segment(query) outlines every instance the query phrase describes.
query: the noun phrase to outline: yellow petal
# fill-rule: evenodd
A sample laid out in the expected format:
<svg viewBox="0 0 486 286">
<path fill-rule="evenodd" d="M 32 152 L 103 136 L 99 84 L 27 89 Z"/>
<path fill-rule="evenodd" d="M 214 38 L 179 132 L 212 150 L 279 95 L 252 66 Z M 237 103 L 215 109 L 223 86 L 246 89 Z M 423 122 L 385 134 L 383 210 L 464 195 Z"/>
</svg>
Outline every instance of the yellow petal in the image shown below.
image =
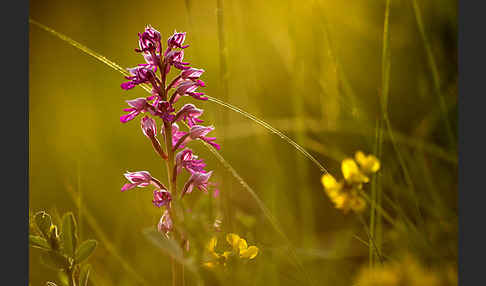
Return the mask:
<svg viewBox="0 0 486 286">
<path fill-rule="evenodd" d="M 240 254 L 242 252 L 240 251 L 246 250 L 248 247 L 246 240 L 242 238 L 240 238 L 240 240 L 238 242 L 238 248 Z"/>
<path fill-rule="evenodd" d="M 209 242 L 207 246 L 207 248 L 210 252 L 214 252 L 214 250 L 216 246 L 217 242 L 217 238 L 216 237 L 212 237 Z"/>
<path fill-rule="evenodd" d="M 365 183 L 369 181 L 369 178 L 362 173 L 358 167 L 358 166 L 354 160 L 349 158 L 347 158 L 342 161 L 341 169 L 345 180 L 351 183 Z"/>
<path fill-rule="evenodd" d="M 256 257 L 258 253 L 259 249 L 255 246 L 251 246 L 240 252 L 240 256 L 241 258 L 245 258 L 252 259 Z"/>
<path fill-rule="evenodd" d="M 357 151 L 355 155 L 355 158 L 358 163 L 363 171 L 366 173 L 373 173 L 377 172 L 380 168 L 380 163 L 378 159 L 373 155 L 371 155 L 371 154 L 367 156 L 361 151 Z"/>
<path fill-rule="evenodd" d="M 229 244 L 234 248 L 236 249 L 238 247 L 238 243 L 240 239 L 240 238 L 237 234 L 231 233 L 230 233 L 226 235 L 226 239 Z"/>
<path fill-rule="evenodd" d="M 215 268 L 216 264 L 212 262 L 207 262 L 203 264 L 203 266 L 211 269 Z"/>
<path fill-rule="evenodd" d="M 321 182 L 324 187 L 324 188 L 329 189 L 335 188 L 338 183 L 337 182 L 334 177 L 330 174 L 326 174 L 321 177 Z"/>
<path fill-rule="evenodd" d="M 225 251 L 221 256 L 225 258 L 227 261 L 228 257 L 232 254 L 231 253 L 230 251 Z"/>
<path fill-rule="evenodd" d="M 336 207 L 336 208 L 340 209 L 343 208 L 346 203 L 347 200 L 347 196 L 343 194 L 344 195 L 342 195 L 335 197 L 333 201 Z"/>
<path fill-rule="evenodd" d="M 211 255 L 217 259 L 221 256 L 213 250 L 215 249 L 217 243 L 217 239 L 216 237 L 212 237 L 209 242 L 207 246 L 207 248 Z"/>
<path fill-rule="evenodd" d="M 342 195 L 341 194 L 339 190 L 340 189 L 326 189 L 326 192 L 330 199 L 333 200 L 338 197 Z"/>
</svg>

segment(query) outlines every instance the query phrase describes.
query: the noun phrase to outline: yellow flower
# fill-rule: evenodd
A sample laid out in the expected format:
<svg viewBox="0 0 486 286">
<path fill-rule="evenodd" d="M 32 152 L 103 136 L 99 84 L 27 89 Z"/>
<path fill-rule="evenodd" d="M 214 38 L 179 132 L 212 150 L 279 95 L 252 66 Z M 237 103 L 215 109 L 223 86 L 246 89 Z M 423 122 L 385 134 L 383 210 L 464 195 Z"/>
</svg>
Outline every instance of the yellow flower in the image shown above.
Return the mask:
<svg viewBox="0 0 486 286">
<path fill-rule="evenodd" d="M 217 239 L 216 237 L 212 237 L 209 242 L 207 246 L 207 248 L 209 252 L 214 258 L 218 259 L 221 256 L 214 250 L 217 244 Z"/>
<path fill-rule="evenodd" d="M 339 182 L 337 182 L 335 178 L 331 175 L 330 174 L 326 174 L 322 176 L 321 181 L 321 182 L 324 187 L 326 192 L 329 196 L 332 199 L 340 196 L 341 191 L 343 187 L 343 183 Z"/>
<path fill-rule="evenodd" d="M 213 236 L 210 240 L 207 245 L 207 251 L 212 255 L 213 260 L 208 262 L 203 263 L 203 266 L 210 268 L 214 268 L 218 265 L 226 266 L 226 264 L 229 260 L 231 256 L 235 256 L 244 259 L 248 259 L 250 260 L 254 258 L 258 255 L 259 249 L 255 246 L 248 246 L 246 240 L 233 233 L 226 234 L 226 240 L 233 250 L 229 251 L 225 251 L 221 254 L 217 253 L 215 250 L 217 243 L 217 238 Z"/>
<path fill-rule="evenodd" d="M 208 241 L 207 248 L 208 252 L 213 256 L 214 261 L 207 262 L 203 264 L 204 266 L 209 268 L 213 268 L 220 264 L 224 266 L 225 266 L 228 259 L 231 253 L 230 251 L 226 251 L 221 254 L 217 253 L 215 250 L 217 243 L 217 239 L 216 237 L 212 237 L 209 242 Z"/>
<path fill-rule="evenodd" d="M 363 198 L 359 196 L 357 190 L 352 190 L 352 191 L 345 193 L 338 197 L 333 201 L 335 203 L 335 207 L 338 209 L 342 209 L 344 213 L 346 213 L 350 210 L 352 210 L 356 212 L 360 212 L 364 210 L 366 206 L 366 202 Z"/>
<path fill-rule="evenodd" d="M 355 153 L 355 157 L 356 163 L 357 161 L 360 166 L 362 171 L 368 174 L 374 173 L 378 171 L 380 168 L 380 163 L 378 159 L 373 155 L 370 155 L 366 156 L 362 151 L 358 151 Z"/>
<path fill-rule="evenodd" d="M 366 206 L 366 202 L 363 198 L 359 196 L 359 192 L 363 184 L 357 184 L 352 189 L 344 190 L 344 182 L 337 182 L 333 176 L 329 174 L 322 175 L 321 181 L 324 187 L 327 194 L 337 209 L 341 209 L 345 214 L 350 210 L 357 212 L 364 210 Z"/>
<path fill-rule="evenodd" d="M 369 178 L 364 174 L 362 172 L 354 160 L 350 158 L 347 158 L 342 161 L 341 168 L 341 170 L 345 180 L 350 183 L 353 184 L 365 183 L 369 182 Z"/>
<path fill-rule="evenodd" d="M 257 256 L 259 249 L 255 246 L 250 246 L 249 248 L 245 239 L 241 238 L 237 235 L 232 233 L 229 234 L 227 234 L 226 239 L 228 243 L 232 246 L 234 253 L 239 255 L 240 258 L 244 258 L 251 259 L 255 258 Z"/>
</svg>

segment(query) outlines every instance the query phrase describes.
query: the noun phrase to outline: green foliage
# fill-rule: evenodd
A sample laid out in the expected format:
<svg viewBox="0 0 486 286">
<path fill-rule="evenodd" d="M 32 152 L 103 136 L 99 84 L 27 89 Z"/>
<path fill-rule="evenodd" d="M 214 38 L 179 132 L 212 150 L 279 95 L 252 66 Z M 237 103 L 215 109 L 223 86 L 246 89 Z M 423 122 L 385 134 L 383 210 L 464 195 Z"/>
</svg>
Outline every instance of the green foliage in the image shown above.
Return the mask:
<svg viewBox="0 0 486 286">
<path fill-rule="evenodd" d="M 37 248 L 39 248 L 45 250 L 50 250 L 51 248 L 49 244 L 45 238 L 35 235 L 31 235 L 30 233 L 29 238 L 29 242 L 30 246 Z"/>
<path fill-rule="evenodd" d="M 175 240 L 162 235 L 158 232 L 151 228 L 146 228 L 143 232 L 147 239 L 152 242 L 155 246 L 159 248 L 171 257 L 181 264 L 185 265 L 188 269 L 194 272 L 196 271 L 194 261 L 190 259 L 184 257 L 182 248 L 178 244 Z"/>
<path fill-rule="evenodd" d="M 49 251 L 41 253 L 41 260 L 44 265 L 54 270 L 60 270 L 64 271 L 68 270 L 71 266 L 71 264 L 68 257 L 56 251 Z"/>
<path fill-rule="evenodd" d="M 43 211 L 40 211 L 34 215 L 34 219 L 39 231 L 40 231 L 45 238 L 49 237 L 50 228 L 52 224 L 52 220 L 50 215 Z"/>
<path fill-rule="evenodd" d="M 76 263 L 81 263 L 91 255 L 95 249 L 97 245 L 97 241 L 95 240 L 86 240 L 81 244 L 77 250 L 76 249 L 74 260 L 75 258 Z"/>
<path fill-rule="evenodd" d="M 73 213 L 68 213 L 63 216 L 62 223 L 62 233 L 61 237 L 63 242 L 64 250 L 70 257 L 74 257 L 75 250 L 77 246 L 77 241 L 78 241 L 76 224 Z"/>
<path fill-rule="evenodd" d="M 88 264 L 81 264 L 92 255 L 97 245 L 97 241 L 92 239 L 84 240 L 77 248 L 78 242 L 78 231 L 76 221 L 73 214 L 69 212 L 63 216 L 62 221 L 61 234 L 59 234 L 58 226 L 53 224 L 51 216 L 44 211 L 40 211 L 34 215 L 34 220 L 38 230 L 33 229 L 36 233 L 29 234 L 29 246 L 42 250 L 40 257 L 42 263 L 47 267 L 58 271 L 59 277 L 63 285 L 71 285 L 69 286 L 79 285 L 88 286 L 89 274 L 92 267 Z M 52 286 L 57 284 L 49 281 L 46 285 Z"/>
</svg>

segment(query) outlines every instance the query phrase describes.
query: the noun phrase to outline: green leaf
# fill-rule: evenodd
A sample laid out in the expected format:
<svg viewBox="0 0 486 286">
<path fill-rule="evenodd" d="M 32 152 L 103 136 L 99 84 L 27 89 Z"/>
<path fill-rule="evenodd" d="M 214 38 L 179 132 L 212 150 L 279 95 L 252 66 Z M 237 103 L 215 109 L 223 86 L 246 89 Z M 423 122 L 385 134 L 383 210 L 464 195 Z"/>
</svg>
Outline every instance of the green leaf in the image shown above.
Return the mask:
<svg viewBox="0 0 486 286">
<path fill-rule="evenodd" d="M 50 215 L 43 211 L 39 211 L 41 212 L 36 213 L 34 217 L 35 222 L 40 231 L 46 239 L 49 235 L 49 233 L 52 222 L 51 217 Z"/>
<path fill-rule="evenodd" d="M 49 244 L 46 239 L 39 236 L 33 235 L 29 235 L 29 242 L 30 246 L 37 248 L 39 248 L 45 250 L 49 250 L 51 249 Z"/>
<path fill-rule="evenodd" d="M 95 249 L 97 245 L 97 241 L 95 240 L 90 239 L 83 242 L 76 251 L 75 256 L 75 262 L 78 264 L 86 259 L 92 254 Z"/>
<path fill-rule="evenodd" d="M 177 242 L 173 239 L 168 238 L 152 228 L 146 228 L 143 232 L 146 237 L 156 246 L 162 250 L 167 254 L 175 259 L 179 263 L 186 266 L 189 270 L 195 273 L 197 272 L 196 268 L 195 268 L 193 260 L 184 258 L 182 249 Z"/>
<path fill-rule="evenodd" d="M 71 264 L 66 256 L 63 255 L 58 252 L 54 251 L 48 251 L 50 252 L 45 252 L 41 254 L 41 261 L 47 266 L 51 268 L 56 270 L 69 268 Z"/>
<path fill-rule="evenodd" d="M 67 286 L 69 286 L 69 280 L 71 279 L 69 275 L 64 271 L 58 271 L 58 276 L 60 283 L 60 285 Z"/>
<path fill-rule="evenodd" d="M 90 264 L 86 264 L 82 266 L 80 270 L 79 281 L 79 286 L 86 286 L 88 285 L 89 275 L 91 270 L 91 266 Z"/>
<path fill-rule="evenodd" d="M 78 240 L 76 222 L 73 213 L 66 213 L 62 219 L 62 229 L 61 238 L 63 245 L 65 253 L 74 259 L 75 252 L 77 245 Z"/>
</svg>

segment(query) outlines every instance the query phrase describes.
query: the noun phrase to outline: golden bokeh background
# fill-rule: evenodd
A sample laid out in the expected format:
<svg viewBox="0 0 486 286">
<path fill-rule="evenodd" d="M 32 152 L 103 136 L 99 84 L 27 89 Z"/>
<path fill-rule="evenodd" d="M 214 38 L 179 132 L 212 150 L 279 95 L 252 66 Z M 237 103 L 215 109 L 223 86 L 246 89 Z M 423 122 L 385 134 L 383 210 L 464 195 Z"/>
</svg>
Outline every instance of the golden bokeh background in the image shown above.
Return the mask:
<svg viewBox="0 0 486 286">
<path fill-rule="evenodd" d="M 192 66 L 204 69 L 205 93 L 230 103 L 264 120 L 303 146 L 338 178 L 341 160 L 359 150 L 372 154 L 376 149 L 376 127 L 381 117 L 383 33 L 386 1 L 349 0 L 345 1 L 254 1 L 170 1 L 83 1 L 31 0 L 30 18 L 66 35 L 124 67 L 131 67 L 143 62 L 143 58 L 132 50 L 137 47 L 137 35 L 148 23 L 159 30 L 165 40 L 174 30 L 187 32 L 185 58 Z M 147 170 L 160 179 L 165 180 L 166 171 L 142 133 L 137 119 L 124 125 L 118 121 L 127 100 L 146 95 L 142 89 L 121 90 L 122 75 L 34 25 L 30 25 L 29 38 L 29 119 L 30 123 L 29 204 L 31 213 L 43 209 L 61 213 L 72 210 L 80 222 L 81 238 L 96 238 L 100 243 L 90 262 L 93 266 L 92 285 L 170 285 L 169 259 L 143 236 L 141 229 L 154 226 L 160 218 L 160 210 L 152 206 L 150 189 L 121 193 L 125 171 Z M 390 83 L 388 114 L 396 144 L 384 126 L 381 181 L 384 193 L 418 225 L 419 232 L 429 244 L 413 244 L 406 231 L 384 224 L 382 250 L 390 256 L 401 251 L 412 253 L 431 267 L 440 268 L 443 263 L 457 259 L 457 131 L 457 2 L 452 0 L 430 1 L 399 0 L 390 2 Z M 204 109 L 204 122 L 216 126 L 215 134 L 222 145 L 221 154 L 255 191 L 279 222 L 311 279 L 318 285 L 350 285 L 359 268 L 367 264 L 369 248 L 354 237 L 360 237 L 367 241 L 366 232 L 358 216 L 337 211 L 324 193 L 320 180 L 322 173 L 313 163 L 279 137 L 239 114 L 212 102 L 195 102 Z M 221 193 L 220 202 L 201 208 L 211 221 L 221 216 L 223 231 L 238 233 L 260 248 L 261 253 L 248 267 L 236 270 L 231 283 L 239 285 L 303 285 L 301 276 L 286 259 L 287 254 L 281 240 L 251 196 L 203 145 L 191 144 L 195 151 L 206 160 Z M 48 280 L 55 280 L 56 274 L 39 263 L 38 250 L 30 249 L 30 285 L 43 285 Z M 411 188 L 397 154 L 401 154 L 409 171 L 416 196 L 410 196 Z M 208 196 L 195 191 L 191 196 L 194 206 L 208 200 Z M 425 221 L 421 225 L 416 217 L 414 201 L 417 197 Z M 197 236 L 201 244 L 213 234 L 201 232 Z M 431 55 L 440 81 L 435 86 Z M 399 219 L 404 219 L 394 207 L 384 206 Z M 440 112 L 440 97 L 448 113 Z M 425 41 L 421 34 L 418 18 L 424 30 Z M 446 122 L 450 124 L 452 133 L 447 133 Z"/>
</svg>

